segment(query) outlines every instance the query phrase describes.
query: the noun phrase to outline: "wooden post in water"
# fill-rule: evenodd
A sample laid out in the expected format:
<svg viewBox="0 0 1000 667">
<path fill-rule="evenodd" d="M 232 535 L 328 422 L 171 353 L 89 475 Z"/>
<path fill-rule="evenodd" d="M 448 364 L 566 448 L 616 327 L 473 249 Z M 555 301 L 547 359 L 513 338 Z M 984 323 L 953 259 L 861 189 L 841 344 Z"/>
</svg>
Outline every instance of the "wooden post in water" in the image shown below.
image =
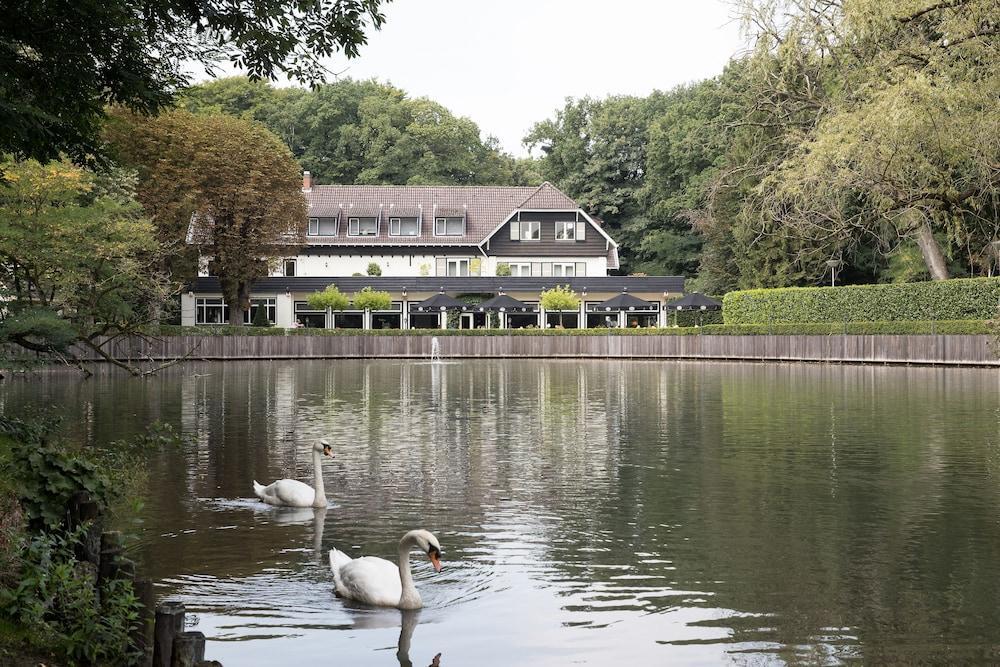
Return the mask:
<svg viewBox="0 0 1000 667">
<path fill-rule="evenodd" d="M 195 667 L 204 660 L 205 644 L 205 637 L 202 632 L 194 631 L 180 632 L 173 640 L 171 667 Z"/>
<path fill-rule="evenodd" d="M 174 638 L 182 632 L 184 627 L 185 608 L 182 602 L 164 602 L 157 607 L 155 614 L 153 656 L 153 667 L 171 667 L 171 662 L 174 642 Z"/>
<path fill-rule="evenodd" d="M 106 582 L 119 577 L 119 571 L 121 567 L 120 556 L 122 552 L 122 535 L 120 531 L 108 531 L 101 534 L 100 543 L 100 562 L 98 568 L 98 585 L 100 590 Z"/>
<path fill-rule="evenodd" d="M 152 629 L 153 607 L 153 589 L 151 580 L 139 578 L 133 581 L 133 592 L 140 605 L 138 622 L 132 636 L 133 644 L 142 651 L 143 656 L 140 666 L 147 667 L 151 664 L 152 657 L 151 650 L 152 646 L 150 641 Z"/>
<path fill-rule="evenodd" d="M 71 499 L 67 511 L 67 521 L 68 527 L 71 532 L 85 525 L 88 526 L 80 541 L 75 548 L 75 554 L 78 560 L 90 563 L 97 569 L 100 559 L 102 525 L 99 506 L 86 491 L 77 492 Z"/>
</svg>

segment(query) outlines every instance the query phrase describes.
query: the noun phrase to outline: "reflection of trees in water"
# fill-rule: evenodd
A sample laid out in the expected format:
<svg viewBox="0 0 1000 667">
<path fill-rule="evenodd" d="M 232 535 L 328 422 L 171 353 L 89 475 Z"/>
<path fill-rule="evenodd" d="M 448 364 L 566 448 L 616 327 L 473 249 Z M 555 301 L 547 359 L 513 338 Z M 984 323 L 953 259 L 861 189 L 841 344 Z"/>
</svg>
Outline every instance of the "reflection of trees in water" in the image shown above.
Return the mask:
<svg viewBox="0 0 1000 667">
<path fill-rule="evenodd" d="M 139 427 L 154 412 L 196 437 L 192 449 L 152 460 L 151 534 L 195 528 L 205 520 L 189 499 L 207 496 L 246 497 L 253 476 L 273 478 L 295 464 L 291 456 L 312 437 L 330 436 L 337 458 L 323 468 L 335 507 L 322 546 L 361 544 L 365 552 L 393 554 L 399 535 L 416 525 L 445 528 L 445 556 L 482 546 L 497 523 L 532 546 L 530 556 L 553 568 L 536 578 L 570 583 L 554 585 L 568 608 L 587 612 L 619 601 L 637 611 L 658 611 L 677 605 L 726 608 L 750 614 L 716 621 L 738 642 L 762 642 L 786 661 L 810 662 L 831 651 L 843 658 L 853 643 L 866 661 L 904 661 L 930 653 L 944 661 L 967 662 L 1000 639 L 994 623 L 1000 558 L 998 393 L 995 372 L 880 367 L 527 361 L 466 363 L 340 362 L 200 364 L 181 367 L 144 383 L 106 377 L 92 384 L 67 379 L 4 385 L 4 407 L 14 411 L 41 391 L 52 401 L 81 411 L 66 427 L 84 439 L 108 440 Z M 205 560 L 205 552 L 179 539 L 169 564 L 178 571 L 233 567 L 250 572 L 282 548 L 316 536 L 298 526 L 272 523 L 248 540 L 236 531 L 217 531 L 195 546 L 223 543 L 247 556 L 237 564 Z M 705 603 L 670 594 L 671 590 L 711 593 Z M 632 580 L 616 579 L 623 565 L 630 576 L 649 577 L 645 592 Z"/>
</svg>

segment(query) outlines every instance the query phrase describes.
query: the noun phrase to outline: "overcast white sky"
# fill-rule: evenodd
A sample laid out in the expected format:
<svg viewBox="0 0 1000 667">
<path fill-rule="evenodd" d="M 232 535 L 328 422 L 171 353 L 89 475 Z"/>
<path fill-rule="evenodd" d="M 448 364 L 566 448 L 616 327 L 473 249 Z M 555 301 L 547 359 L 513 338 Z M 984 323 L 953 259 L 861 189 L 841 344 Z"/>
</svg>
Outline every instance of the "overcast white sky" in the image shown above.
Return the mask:
<svg viewBox="0 0 1000 667">
<path fill-rule="evenodd" d="M 477 123 L 484 135 L 498 136 L 504 148 L 515 155 L 527 154 L 520 141 L 534 123 L 551 116 L 567 97 L 604 96 L 611 94 L 643 94 L 719 74 L 728 59 L 742 48 L 737 22 L 732 19 L 732 4 L 724 0 L 396 0 L 385 6 L 386 22 L 381 31 L 369 33 L 369 43 L 354 61 L 337 60 L 330 63 L 331 70 L 353 78 L 377 78 L 402 88 L 412 97 L 427 96 Z"/>
</svg>

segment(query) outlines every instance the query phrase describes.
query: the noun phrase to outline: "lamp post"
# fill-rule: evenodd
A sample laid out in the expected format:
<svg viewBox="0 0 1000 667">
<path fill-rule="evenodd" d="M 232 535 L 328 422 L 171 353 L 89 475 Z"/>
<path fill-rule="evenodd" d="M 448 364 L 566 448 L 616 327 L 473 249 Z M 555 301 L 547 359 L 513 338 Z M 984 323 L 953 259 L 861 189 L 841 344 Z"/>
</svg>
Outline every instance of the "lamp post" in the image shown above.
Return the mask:
<svg viewBox="0 0 1000 667">
<path fill-rule="evenodd" d="M 826 261 L 826 265 L 830 267 L 831 273 L 831 287 L 836 287 L 836 275 L 837 269 L 841 263 L 841 260 L 837 259 L 830 259 Z"/>
</svg>

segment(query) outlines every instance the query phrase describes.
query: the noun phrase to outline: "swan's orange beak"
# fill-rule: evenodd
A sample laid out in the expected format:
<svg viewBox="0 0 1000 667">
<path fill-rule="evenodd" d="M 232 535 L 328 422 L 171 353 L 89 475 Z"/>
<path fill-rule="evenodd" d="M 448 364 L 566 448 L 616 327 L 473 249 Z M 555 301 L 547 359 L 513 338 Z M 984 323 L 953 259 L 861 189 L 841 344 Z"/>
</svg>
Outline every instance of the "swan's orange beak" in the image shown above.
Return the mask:
<svg viewBox="0 0 1000 667">
<path fill-rule="evenodd" d="M 437 552 L 429 552 L 429 558 L 436 573 L 442 570 L 443 566 L 440 560 Z"/>
</svg>

